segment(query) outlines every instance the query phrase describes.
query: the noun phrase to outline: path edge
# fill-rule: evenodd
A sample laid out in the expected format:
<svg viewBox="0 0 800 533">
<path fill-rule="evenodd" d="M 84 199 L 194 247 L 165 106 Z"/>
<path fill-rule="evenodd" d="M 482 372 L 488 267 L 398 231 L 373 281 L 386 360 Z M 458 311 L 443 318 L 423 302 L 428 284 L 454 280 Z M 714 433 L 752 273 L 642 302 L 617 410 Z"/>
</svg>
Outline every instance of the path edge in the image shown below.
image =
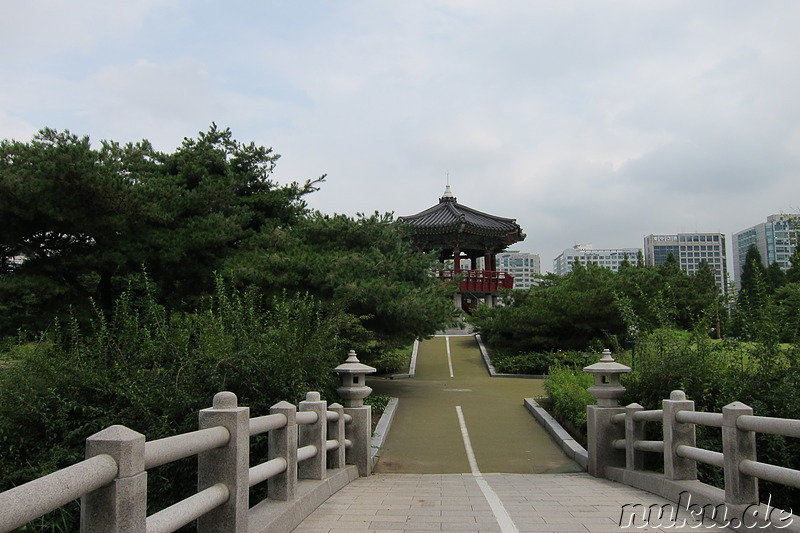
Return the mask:
<svg viewBox="0 0 800 533">
<path fill-rule="evenodd" d="M 544 408 L 540 406 L 536 400 L 532 398 L 525 398 L 523 402 L 525 407 L 533 416 L 540 425 L 542 425 L 567 456 L 581 466 L 582 470 L 587 470 L 588 460 L 588 451 L 572 438 L 572 437 Z"/>
<path fill-rule="evenodd" d="M 380 418 L 371 439 L 371 460 L 374 468 L 380 457 L 380 453 L 392 423 L 396 409 L 399 403 L 399 399 L 393 396 L 389 401 Z"/>
<path fill-rule="evenodd" d="M 420 341 L 419 339 L 415 339 L 412 349 L 411 359 L 409 366 L 409 372 L 404 374 L 393 374 L 389 379 L 405 379 L 414 377 Z"/>
</svg>

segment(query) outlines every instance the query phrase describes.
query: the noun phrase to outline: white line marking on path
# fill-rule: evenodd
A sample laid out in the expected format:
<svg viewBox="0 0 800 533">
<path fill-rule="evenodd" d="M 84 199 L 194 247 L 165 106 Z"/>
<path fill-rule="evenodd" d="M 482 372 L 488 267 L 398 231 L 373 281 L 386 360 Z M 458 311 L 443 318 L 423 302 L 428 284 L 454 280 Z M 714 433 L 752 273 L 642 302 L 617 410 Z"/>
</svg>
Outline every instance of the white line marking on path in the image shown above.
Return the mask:
<svg viewBox="0 0 800 533">
<path fill-rule="evenodd" d="M 452 361 L 451 356 L 450 342 L 450 338 L 448 335 L 446 338 L 445 336 L 446 342 L 446 347 L 449 369 L 450 373 L 450 377 L 453 378 L 454 376 Z"/>
<path fill-rule="evenodd" d="M 479 471 L 467 429 L 461 406 L 456 406 L 456 410 L 466 451 L 472 474 L 494 514 L 496 520 L 501 529 L 501 533 L 518 533 L 518 529 L 503 505 L 500 499 Z"/>
</svg>

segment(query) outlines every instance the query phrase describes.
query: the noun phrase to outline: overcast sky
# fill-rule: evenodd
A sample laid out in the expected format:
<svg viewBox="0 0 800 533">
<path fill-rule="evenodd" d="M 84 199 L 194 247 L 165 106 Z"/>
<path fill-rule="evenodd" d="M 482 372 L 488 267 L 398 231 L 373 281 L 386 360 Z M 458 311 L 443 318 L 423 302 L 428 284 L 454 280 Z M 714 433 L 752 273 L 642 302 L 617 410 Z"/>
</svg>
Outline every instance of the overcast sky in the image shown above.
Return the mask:
<svg viewBox="0 0 800 533">
<path fill-rule="evenodd" d="M 799 211 L 800 195 L 800 1 L 565 0 L 241 1 L 64 1 L 5 0 L 0 5 L 0 137 L 27 141 L 43 126 L 121 142 L 149 139 L 159 150 L 170 151 L 214 122 L 232 130 L 236 139 L 270 146 L 282 156 L 274 176 L 281 183 L 329 175 L 321 190 L 308 198 L 311 206 L 327 213 L 394 212 L 395 216 L 414 214 L 438 202 L 448 178 L 460 204 L 519 221 L 528 238 L 513 248 L 540 254 L 544 271 L 565 248 L 591 242 L 595 248 L 641 247 L 644 234 L 702 231 L 731 234 L 764 221 L 769 214 Z"/>
</svg>

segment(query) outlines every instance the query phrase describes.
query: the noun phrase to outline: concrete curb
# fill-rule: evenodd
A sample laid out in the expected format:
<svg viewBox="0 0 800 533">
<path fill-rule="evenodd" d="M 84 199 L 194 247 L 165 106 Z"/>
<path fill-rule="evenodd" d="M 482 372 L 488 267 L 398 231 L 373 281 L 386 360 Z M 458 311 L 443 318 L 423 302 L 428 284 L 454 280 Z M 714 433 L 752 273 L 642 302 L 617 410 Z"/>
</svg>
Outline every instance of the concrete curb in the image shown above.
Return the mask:
<svg viewBox="0 0 800 533">
<path fill-rule="evenodd" d="M 372 437 L 371 444 L 371 457 L 373 468 L 380 457 L 380 451 L 384 443 L 392 422 L 399 400 L 398 398 L 391 398 L 380 418 Z"/>
<path fill-rule="evenodd" d="M 296 499 L 288 501 L 280 501 L 267 498 L 251 508 L 248 513 L 249 533 L 260 533 L 289 532 L 293 530 L 320 505 L 342 488 L 359 477 L 357 467 L 353 465 L 348 465 L 342 468 L 328 471 L 328 477 L 323 480 L 298 480 Z"/>
<path fill-rule="evenodd" d="M 604 477 L 622 484 L 649 492 L 688 508 L 703 510 L 706 517 L 725 527 L 738 531 L 756 531 L 800 533 L 800 520 L 795 520 L 799 516 L 792 514 L 791 508 L 786 516 L 781 509 L 782 525 L 777 525 L 772 522 L 772 513 L 777 509 L 767 504 L 734 504 L 725 502 L 725 491 L 696 480 L 669 480 L 662 473 L 631 470 L 621 467 L 606 467 Z M 739 522 L 739 528 L 732 525 L 735 520 Z M 706 531 L 710 526 L 705 526 Z"/>
<path fill-rule="evenodd" d="M 585 470 L 587 470 L 588 458 L 588 452 L 576 441 L 572 437 L 553 417 L 532 398 L 524 398 L 524 405 L 534 417 L 560 446 L 566 455 L 577 463 Z"/>
<path fill-rule="evenodd" d="M 409 367 L 409 372 L 406 374 L 395 374 L 390 377 L 390 379 L 405 379 L 414 377 L 419 346 L 420 340 L 416 339 L 413 344 L 412 353 L 411 359 Z"/>
<path fill-rule="evenodd" d="M 474 335 L 478 343 L 484 363 L 491 377 L 504 378 L 538 379 L 543 379 L 547 376 L 542 375 L 528 374 L 514 374 L 498 373 L 493 365 L 486 349 L 479 334 Z"/>
</svg>

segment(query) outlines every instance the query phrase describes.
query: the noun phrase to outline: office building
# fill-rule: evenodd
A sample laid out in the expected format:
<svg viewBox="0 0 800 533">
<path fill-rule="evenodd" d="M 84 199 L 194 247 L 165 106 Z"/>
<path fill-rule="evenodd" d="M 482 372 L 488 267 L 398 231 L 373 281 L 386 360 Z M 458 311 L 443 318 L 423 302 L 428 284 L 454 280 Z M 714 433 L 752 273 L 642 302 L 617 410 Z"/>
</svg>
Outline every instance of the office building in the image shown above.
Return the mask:
<svg viewBox="0 0 800 533">
<path fill-rule="evenodd" d="M 593 263 L 613 271 L 618 271 L 620 266 L 624 261 L 626 257 L 631 264 L 636 264 L 638 254 L 641 253 L 641 248 L 594 249 L 590 243 L 585 245 L 577 245 L 567 249 L 554 260 L 553 265 L 553 270 L 555 274 L 564 275 L 572 271 L 573 266 L 577 260 L 583 265 L 587 265 Z"/>
<path fill-rule="evenodd" d="M 794 252 L 800 232 L 800 214 L 783 215 L 775 214 L 767 217 L 765 222 L 736 233 L 733 237 L 733 251 L 734 275 L 736 282 L 740 284 L 742 269 L 743 269 L 748 248 L 754 244 L 758 250 L 766 267 L 776 262 L 785 272 L 791 265 L 790 259 Z"/>
<path fill-rule="evenodd" d="M 702 261 L 708 262 L 714 274 L 716 283 L 723 291 L 727 293 L 727 268 L 725 236 L 720 233 L 681 233 L 670 235 L 647 235 L 644 240 L 644 252 L 645 264 L 653 266 L 663 264 L 671 254 L 674 257 L 683 272 L 692 275 L 696 273 Z"/>
<path fill-rule="evenodd" d="M 514 289 L 528 289 L 535 284 L 535 276 L 541 274 L 540 255 L 510 250 L 496 255 L 496 270 L 509 273 L 514 279 Z"/>
</svg>

